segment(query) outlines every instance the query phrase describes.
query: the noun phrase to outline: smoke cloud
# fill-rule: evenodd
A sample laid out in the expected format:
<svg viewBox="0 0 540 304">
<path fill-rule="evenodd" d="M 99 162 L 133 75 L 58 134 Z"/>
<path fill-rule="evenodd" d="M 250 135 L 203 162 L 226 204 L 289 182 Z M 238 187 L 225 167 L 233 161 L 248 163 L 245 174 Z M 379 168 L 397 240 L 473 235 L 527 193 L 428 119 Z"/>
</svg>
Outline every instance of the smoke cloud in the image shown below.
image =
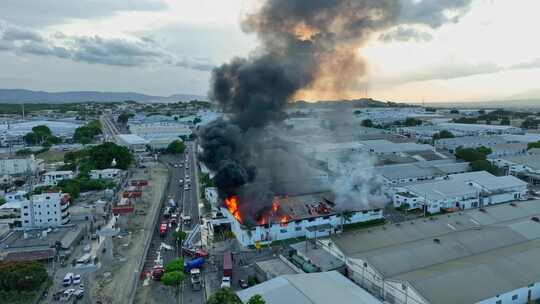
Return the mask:
<svg viewBox="0 0 540 304">
<path fill-rule="evenodd" d="M 437 27 L 447 22 L 455 22 L 461 13 L 448 18 L 448 11 L 461 11 L 470 4 L 470 0 L 310 0 L 266 0 L 259 10 L 247 16 L 242 25 L 244 32 L 256 34 L 261 45 L 250 58 L 238 58 L 213 70 L 209 95 L 213 100 L 217 101 L 228 115 L 229 121 L 221 120 L 206 127 L 201 133 L 203 152 L 202 160 L 216 173 L 216 181 L 221 192 L 229 195 L 238 193 L 241 186 L 254 180 L 256 176 L 253 159 L 260 148 L 248 133 L 255 129 L 261 129 L 284 118 L 284 109 L 288 102 L 302 98 L 319 100 L 330 98 L 349 98 L 348 93 L 358 87 L 359 77 L 364 75 L 365 65 L 359 54 L 359 50 L 373 34 L 383 32 L 401 24 L 419 25 Z M 263 209 L 268 207 L 254 199 L 241 200 L 241 210 Z"/>
</svg>

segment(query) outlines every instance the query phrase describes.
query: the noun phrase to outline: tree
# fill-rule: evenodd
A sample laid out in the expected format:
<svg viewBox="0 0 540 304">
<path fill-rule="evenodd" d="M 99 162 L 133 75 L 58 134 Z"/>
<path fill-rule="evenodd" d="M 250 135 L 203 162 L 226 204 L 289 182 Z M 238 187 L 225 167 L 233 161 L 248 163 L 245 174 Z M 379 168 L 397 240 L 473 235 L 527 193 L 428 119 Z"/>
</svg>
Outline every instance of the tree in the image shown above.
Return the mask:
<svg viewBox="0 0 540 304">
<path fill-rule="evenodd" d="M 442 139 L 447 138 L 455 138 L 455 135 L 449 131 L 447 130 L 442 130 L 439 132 L 434 134 L 433 137 L 434 140 Z"/>
<path fill-rule="evenodd" d="M 177 287 L 181 285 L 185 278 L 185 274 L 181 271 L 177 271 L 167 272 L 167 270 L 161 278 L 161 281 L 165 284 L 163 285 L 171 286 L 175 286 Z"/>
<path fill-rule="evenodd" d="M 182 242 L 186 239 L 187 235 L 187 233 L 181 230 L 177 230 L 179 231 L 174 231 L 172 234 L 173 239 L 177 242 Z"/>
<path fill-rule="evenodd" d="M 221 288 L 209 297 L 206 303 L 207 304 L 242 304 L 241 300 L 231 288 Z"/>
<path fill-rule="evenodd" d="M 0 292 L 4 292 L 15 291 L 20 292 L 37 291 L 46 280 L 48 276 L 46 269 L 41 263 L 34 261 L 30 262 L 0 262 Z"/>
<path fill-rule="evenodd" d="M 75 199 L 79 197 L 81 189 L 81 186 L 79 180 L 75 179 L 65 179 L 67 180 L 62 180 L 58 182 L 58 187 L 65 193 L 69 193 L 71 197 L 71 198 Z"/>
<path fill-rule="evenodd" d="M 184 262 L 183 258 L 179 257 L 170 261 L 165 267 L 165 272 L 173 272 L 177 271 L 182 272 L 184 271 Z"/>
<path fill-rule="evenodd" d="M 116 167 L 120 169 L 125 170 L 130 166 L 133 161 L 133 156 L 126 147 L 120 146 L 110 142 L 108 142 L 101 145 L 90 147 L 88 151 L 89 158 L 93 166 L 97 169 L 103 169 L 110 168 L 113 158 L 116 162 Z"/>
<path fill-rule="evenodd" d="M 254 295 L 248 300 L 247 304 L 266 304 L 266 303 L 262 296 L 257 294 L 255 295 Z"/>
<path fill-rule="evenodd" d="M 373 123 L 372 120 L 368 119 L 364 119 L 366 120 L 362 120 L 361 125 L 364 127 L 369 127 L 369 128 L 373 127 Z"/>
<path fill-rule="evenodd" d="M 129 118 L 134 117 L 134 114 L 128 112 L 124 112 L 120 114 L 117 119 L 118 122 L 123 124 L 127 124 Z"/>
<path fill-rule="evenodd" d="M 184 143 L 180 140 L 176 140 L 172 142 L 171 142 L 166 149 L 166 152 L 172 154 L 180 154 L 184 153 L 186 147 Z"/>
<path fill-rule="evenodd" d="M 528 150 L 535 148 L 540 148 L 540 141 L 536 142 L 534 142 L 528 143 Z"/>
<path fill-rule="evenodd" d="M 202 122 L 201 118 L 197 117 L 193 120 L 193 124 L 195 125 L 200 123 L 201 122 Z"/>
<path fill-rule="evenodd" d="M 459 110 L 455 109 L 452 109 L 450 112 L 450 114 L 459 114 Z"/>
<path fill-rule="evenodd" d="M 73 139 L 75 142 L 84 144 L 88 144 L 92 142 L 96 136 L 102 133 L 101 127 L 101 123 L 97 120 L 95 120 L 87 124 L 76 129 L 74 134 Z"/>
<path fill-rule="evenodd" d="M 510 125 L 510 119 L 507 117 L 503 117 L 501 120 L 500 124 L 503 125 Z"/>
<path fill-rule="evenodd" d="M 471 170 L 474 171 L 486 171 L 494 175 L 501 175 L 501 173 L 500 169 L 489 161 L 487 160 L 478 160 L 470 163 Z"/>
<path fill-rule="evenodd" d="M 476 149 L 476 150 L 481 153 L 487 156 L 488 154 L 489 156 L 492 152 L 492 149 L 484 146 L 482 146 Z"/>
<path fill-rule="evenodd" d="M 486 154 L 477 150 L 478 149 L 470 148 L 464 148 L 458 147 L 456 150 L 455 154 L 457 158 L 464 160 L 468 162 L 471 162 L 479 160 L 486 160 Z"/>
<path fill-rule="evenodd" d="M 422 121 L 417 119 L 413 117 L 408 117 L 407 119 L 406 117 L 405 124 L 407 126 L 414 126 L 421 125 L 422 123 Z"/>
</svg>

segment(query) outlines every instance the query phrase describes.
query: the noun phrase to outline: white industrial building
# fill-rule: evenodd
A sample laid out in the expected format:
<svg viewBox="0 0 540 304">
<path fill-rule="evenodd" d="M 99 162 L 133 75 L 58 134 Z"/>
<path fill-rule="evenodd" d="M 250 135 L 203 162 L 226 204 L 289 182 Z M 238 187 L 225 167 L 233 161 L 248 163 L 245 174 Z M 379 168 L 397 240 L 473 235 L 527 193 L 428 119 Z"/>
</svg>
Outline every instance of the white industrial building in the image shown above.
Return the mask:
<svg viewBox="0 0 540 304">
<path fill-rule="evenodd" d="M 69 195 L 58 192 L 44 193 L 30 196 L 29 200 L 26 197 L 26 192 L 18 191 L 20 192 L 12 193 L 6 195 L 6 202 L 16 206 L 18 205 L 20 209 L 20 220 L 23 228 L 27 228 L 50 227 L 54 227 L 67 224 L 70 220 L 70 215 L 68 210 L 69 206 Z"/>
<path fill-rule="evenodd" d="M 393 224 L 332 236 L 330 240 L 320 240 L 326 250 L 346 263 L 348 271 L 348 277 L 377 297 L 384 299 L 385 303 L 398 304 L 448 304 L 465 303 L 488 304 L 526 304 L 540 299 L 540 220 L 540 201 L 527 201 L 511 205 L 507 204 L 430 218 L 425 218 Z"/>
<path fill-rule="evenodd" d="M 513 134 L 523 134 L 523 129 L 511 126 L 499 125 L 475 124 L 451 123 L 441 123 L 436 126 L 442 130 L 447 130 L 453 133 L 455 132 L 463 134 L 469 136 L 490 135 Z"/>
<path fill-rule="evenodd" d="M 166 149 L 171 142 L 188 138 L 192 131 L 188 125 L 172 122 L 160 122 L 156 123 L 130 124 L 130 131 L 135 134 L 147 140 L 150 147 L 155 150 L 161 150 Z"/>
<path fill-rule="evenodd" d="M 97 170 L 91 170 L 89 174 L 91 180 L 92 179 L 112 179 L 116 178 L 120 176 L 121 171 L 120 169 L 112 168 L 107 168 L 109 169 Z"/>
<path fill-rule="evenodd" d="M 0 144 L 4 146 L 11 145 L 24 142 L 22 141 L 23 136 L 32 131 L 32 128 L 40 125 L 45 125 L 50 128 L 51 132 L 56 136 L 62 138 L 72 138 L 76 128 L 80 127 L 80 124 L 74 120 L 64 121 L 40 120 L 29 121 L 10 123 L 0 123 Z"/>
<path fill-rule="evenodd" d="M 435 148 L 449 151 L 450 153 L 454 153 L 458 147 L 465 148 L 473 148 L 486 147 L 491 149 L 493 151 L 487 158 L 494 158 L 506 156 L 511 156 L 523 154 L 527 151 L 527 142 L 511 141 L 507 140 L 504 136 L 468 136 L 467 137 L 451 138 L 435 140 Z"/>
<path fill-rule="evenodd" d="M 44 185 L 52 186 L 56 186 L 58 183 L 60 181 L 68 179 L 73 179 L 74 177 L 74 172 L 72 171 L 51 171 L 44 173 L 42 176 L 42 181 Z"/>
<path fill-rule="evenodd" d="M 437 213 L 443 211 L 448 211 L 461 210 L 514 201 L 527 199 L 528 192 L 527 183 L 522 181 L 516 177 L 510 176 L 497 177 L 484 171 L 450 175 L 442 180 L 439 180 L 403 186 L 394 188 L 393 203 L 395 207 L 399 207 L 403 205 L 408 206 L 408 209 L 414 209 L 421 208 L 430 213 Z"/>
<path fill-rule="evenodd" d="M 376 167 L 375 172 L 382 177 L 382 179 L 386 187 L 393 187 L 400 185 L 408 184 L 437 179 L 443 179 L 446 175 L 464 173 L 470 171 L 469 163 L 465 162 L 457 163 L 450 160 L 440 160 L 436 161 L 431 161 L 388 165 Z"/>
<path fill-rule="evenodd" d="M 363 146 L 364 151 L 376 154 L 377 155 L 395 154 L 404 153 L 416 152 L 421 151 L 434 151 L 434 147 L 430 145 L 404 142 L 405 143 L 396 143 L 386 140 L 367 140 L 365 141 L 359 141 Z"/>
<path fill-rule="evenodd" d="M 222 212 L 228 220 L 231 230 L 234 234 L 241 245 L 246 246 L 251 246 L 257 243 L 266 244 L 276 241 L 300 237 L 315 238 L 327 236 L 341 231 L 344 224 L 351 224 L 383 219 L 383 211 L 380 209 L 351 211 L 350 216 L 345 216 L 340 212 L 332 210 L 332 206 L 326 197 L 331 197 L 330 193 L 314 194 L 288 197 L 279 199 L 280 205 L 278 212 L 283 216 L 286 216 L 286 220 L 282 220 L 278 217 L 270 218 L 267 223 L 257 225 L 249 227 L 239 222 L 226 207 L 222 207 Z"/>
<path fill-rule="evenodd" d="M 528 178 L 531 183 L 536 184 L 540 184 L 540 154 L 528 154 L 524 155 L 511 157 L 497 158 L 492 160 L 492 164 L 493 163 L 500 168 L 505 170 L 508 174 Z"/>
<path fill-rule="evenodd" d="M 6 175 L 9 176 L 19 176 L 24 175 L 28 173 L 33 174 L 43 169 L 44 165 L 43 160 L 39 159 L 34 159 L 36 158 L 32 155 L 28 157 L 14 157 L 0 158 L 0 176 Z"/>
<path fill-rule="evenodd" d="M 285 275 L 274 278 L 270 280 L 238 292 L 239 297 L 243 303 L 247 303 L 252 296 L 256 295 L 260 295 L 264 300 L 266 304 L 282 304 L 286 303 L 307 304 L 326 304 L 330 303 L 341 304 L 382 304 L 382 302 L 349 280 L 340 273 L 335 271 L 316 273 Z"/>
<path fill-rule="evenodd" d="M 116 143 L 127 148 L 131 151 L 137 153 L 139 153 L 146 152 L 149 141 L 135 134 L 120 134 L 116 135 Z"/>
</svg>

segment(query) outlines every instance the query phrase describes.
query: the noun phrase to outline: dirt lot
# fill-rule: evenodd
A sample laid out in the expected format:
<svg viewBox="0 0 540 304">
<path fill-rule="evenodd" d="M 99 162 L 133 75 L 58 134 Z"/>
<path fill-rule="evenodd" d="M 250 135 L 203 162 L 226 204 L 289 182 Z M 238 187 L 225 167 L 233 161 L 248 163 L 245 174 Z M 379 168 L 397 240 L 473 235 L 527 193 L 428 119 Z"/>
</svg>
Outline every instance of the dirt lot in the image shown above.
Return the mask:
<svg viewBox="0 0 540 304">
<path fill-rule="evenodd" d="M 152 224 L 160 203 L 165 192 L 168 178 L 168 173 L 166 168 L 160 164 L 156 164 L 155 167 L 144 169 L 137 169 L 132 178 L 135 179 L 148 179 L 150 183 L 148 187 L 144 188 L 143 197 L 136 202 L 136 212 L 120 221 L 120 226 L 125 232 L 114 238 L 115 258 L 114 262 L 110 265 L 105 265 L 99 271 L 95 273 L 94 283 L 91 290 L 91 294 L 94 304 L 97 300 L 103 303 L 128 303 L 136 279 L 139 275 L 138 268 L 144 253 L 145 245 L 151 236 L 154 228 Z"/>
<path fill-rule="evenodd" d="M 57 162 L 64 161 L 64 156 L 66 152 L 62 151 L 50 150 L 49 151 L 42 153 L 36 156 L 36 158 L 42 159 L 47 163 L 52 163 Z"/>
</svg>

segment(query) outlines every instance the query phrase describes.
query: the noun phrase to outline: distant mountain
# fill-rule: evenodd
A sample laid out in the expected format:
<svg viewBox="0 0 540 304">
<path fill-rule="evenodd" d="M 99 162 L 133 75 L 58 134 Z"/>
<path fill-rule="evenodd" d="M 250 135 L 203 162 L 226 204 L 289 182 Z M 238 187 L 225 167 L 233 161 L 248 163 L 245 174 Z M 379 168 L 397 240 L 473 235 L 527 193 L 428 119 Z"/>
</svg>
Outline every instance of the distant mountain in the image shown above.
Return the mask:
<svg viewBox="0 0 540 304">
<path fill-rule="evenodd" d="M 169 96 L 155 96 L 131 92 L 109 92 L 87 91 L 57 92 L 34 91 L 21 89 L 0 89 L 0 103 L 60 103 L 83 102 L 119 102 L 127 100 L 132 100 L 140 102 L 169 102 L 188 101 L 196 99 L 199 100 L 208 100 L 204 96 L 188 94 L 177 94 Z"/>
</svg>

